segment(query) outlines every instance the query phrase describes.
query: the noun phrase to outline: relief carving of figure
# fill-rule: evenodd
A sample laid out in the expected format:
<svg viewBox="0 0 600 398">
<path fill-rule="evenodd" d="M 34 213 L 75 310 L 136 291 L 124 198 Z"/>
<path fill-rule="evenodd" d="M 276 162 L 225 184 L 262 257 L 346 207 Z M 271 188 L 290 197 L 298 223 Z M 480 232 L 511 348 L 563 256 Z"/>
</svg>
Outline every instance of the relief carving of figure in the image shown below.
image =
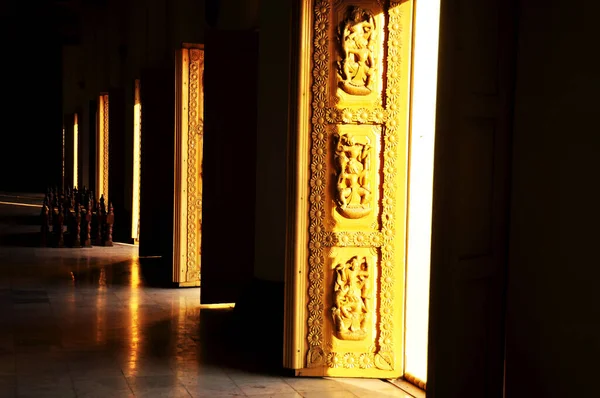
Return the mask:
<svg viewBox="0 0 600 398">
<path fill-rule="evenodd" d="M 340 51 L 342 58 L 338 63 L 338 72 L 341 79 L 339 83 L 340 88 L 348 94 L 357 95 L 366 95 L 370 94 L 372 90 L 373 76 L 375 72 L 375 61 L 373 53 L 375 34 L 375 24 L 373 15 L 370 11 L 354 6 L 348 8 L 346 17 L 340 24 L 338 28 L 338 40 L 340 47 Z"/>
<path fill-rule="evenodd" d="M 335 161 L 338 174 L 336 184 L 336 199 L 338 212 L 345 217 L 353 219 L 361 218 L 369 214 L 371 210 L 370 202 L 371 194 L 369 177 L 370 163 L 370 147 L 368 139 L 366 143 L 359 143 L 354 136 L 347 134 L 337 137 L 337 143 L 335 153 Z"/>
<path fill-rule="evenodd" d="M 332 313 L 334 325 L 334 333 L 339 339 L 346 340 L 361 340 L 365 338 L 368 330 L 368 323 L 370 319 L 370 291 L 368 282 L 369 274 L 369 267 L 366 257 L 353 256 L 349 261 L 335 265 L 334 270 L 334 305 L 332 308 Z"/>
</svg>

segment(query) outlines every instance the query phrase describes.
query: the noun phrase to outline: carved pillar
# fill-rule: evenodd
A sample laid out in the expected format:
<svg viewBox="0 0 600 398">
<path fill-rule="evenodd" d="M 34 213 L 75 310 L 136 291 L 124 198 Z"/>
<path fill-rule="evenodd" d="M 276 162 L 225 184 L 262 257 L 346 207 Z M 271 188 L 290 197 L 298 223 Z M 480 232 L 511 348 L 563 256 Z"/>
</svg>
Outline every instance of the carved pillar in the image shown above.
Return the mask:
<svg viewBox="0 0 600 398">
<path fill-rule="evenodd" d="M 204 97 L 203 92 L 204 50 L 201 44 L 178 50 L 176 60 L 176 108 L 175 131 L 175 172 L 173 241 L 174 245 L 173 260 L 173 281 L 180 286 L 200 286 L 200 247 L 202 212 L 202 166 Z"/>
</svg>

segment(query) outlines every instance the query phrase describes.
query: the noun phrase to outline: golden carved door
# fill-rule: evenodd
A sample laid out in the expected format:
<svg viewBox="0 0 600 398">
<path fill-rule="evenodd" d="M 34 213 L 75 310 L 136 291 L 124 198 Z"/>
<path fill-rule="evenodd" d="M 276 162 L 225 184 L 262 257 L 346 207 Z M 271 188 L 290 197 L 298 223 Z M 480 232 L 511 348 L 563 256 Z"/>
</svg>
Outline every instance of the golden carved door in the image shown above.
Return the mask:
<svg viewBox="0 0 600 398">
<path fill-rule="evenodd" d="M 296 137 L 293 141 L 295 170 L 290 175 L 294 187 L 290 194 L 289 220 L 293 233 L 289 235 L 286 291 L 285 367 L 295 369 L 299 376 L 348 376 L 394 378 L 403 375 L 403 340 L 407 177 L 412 17 L 412 2 L 380 1 L 305 0 L 299 10 L 298 105 Z"/>
<path fill-rule="evenodd" d="M 179 50 L 176 55 L 176 96 L 175 141 L 174 217 L 173 234 L 174 245 L 173 256 L 173 281 L 180 286 L 200 286 L 200 254 L 202 207 L 202 166 L 204 91 L 203 86 L 204 60 L 204 50 L 202 45 L 190 45 L 191 48 L 184 48 Z"/>
<path fill-rule="evenodd" d="M 96 196 L 98 200 L 103 194 L 106 202 L 108 204 L 109 172 L 109 95 L 104 93 L 99 95 L 98 100 L 97 122 L 96 133 L 96 174 L 95 178 L 96 182 Z"/>
</svg>

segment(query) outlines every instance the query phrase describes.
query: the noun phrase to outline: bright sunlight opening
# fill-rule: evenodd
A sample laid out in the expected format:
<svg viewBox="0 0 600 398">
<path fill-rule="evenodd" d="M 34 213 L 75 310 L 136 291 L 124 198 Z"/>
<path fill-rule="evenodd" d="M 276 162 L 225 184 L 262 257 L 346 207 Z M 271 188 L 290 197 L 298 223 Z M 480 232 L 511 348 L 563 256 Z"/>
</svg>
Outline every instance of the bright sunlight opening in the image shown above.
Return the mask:
<svg viewBox="0 0 600 398">
<path fill-rule="evenodd" d="M 409 187 L 406 301 L 405 366 L 405 377 L 423 387 L 427 379 L 427 360 L 430 262 L 433 180 L 437 77 L 440 0 L 415 1 L 416 13 L 414 29 L 413 84 L 411 114 L 411 129 Z"/>
</svg>

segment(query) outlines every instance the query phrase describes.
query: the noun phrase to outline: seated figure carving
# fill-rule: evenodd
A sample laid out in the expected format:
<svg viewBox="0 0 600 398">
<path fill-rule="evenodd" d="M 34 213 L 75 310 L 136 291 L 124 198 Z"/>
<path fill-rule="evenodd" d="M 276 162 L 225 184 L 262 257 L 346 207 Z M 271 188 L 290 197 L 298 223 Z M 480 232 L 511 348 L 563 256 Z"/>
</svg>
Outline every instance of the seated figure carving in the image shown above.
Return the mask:
<svg viewBox="0 0 600 398">
<path fill-rule="evenodd" d="M 336 199 L 338 212 L 346 218 L 355 219 L 364 217 L 371 212 L 371 208 L 370 204 L 371 194 L 369 177 L 370 163 L 370 153 L 371 147 L 368 143 L 359 143 L 353 135 L 342 135 L 337 137 L 337 142 L 335 154 L 335 162 L 338 174 L 336 184 Z"/>
<path fill-rule="evenodd" d="M 373 53 L 373 45 L 375 37 L 375 24 L 373 15 L 370 11 L 354 6 L 348 8 L 346 17 L 340 24 L 338 28 L 338 42 L 342 58 L 338 63 L 338 72 L 340 79 L 339 85 L 342 90 L 349 94 L 362 96 L 370 94 L 372 90 L 373 77 L 375 70 L 375 61 Z"/>
<path fill-rule="evenodd" d="M 369 274 L 369 268 L 366 257 L 353 256 L 349 261 L 335 265 L 334 270 L 334 304 L 332 308 L 332 312 L 334 327 L 334 333 L 339 339 L 346 340 L 361 340 L 366 337 L 370 315 L 369 305 L 370 293 L 368 282 Z"/>
</svg>

